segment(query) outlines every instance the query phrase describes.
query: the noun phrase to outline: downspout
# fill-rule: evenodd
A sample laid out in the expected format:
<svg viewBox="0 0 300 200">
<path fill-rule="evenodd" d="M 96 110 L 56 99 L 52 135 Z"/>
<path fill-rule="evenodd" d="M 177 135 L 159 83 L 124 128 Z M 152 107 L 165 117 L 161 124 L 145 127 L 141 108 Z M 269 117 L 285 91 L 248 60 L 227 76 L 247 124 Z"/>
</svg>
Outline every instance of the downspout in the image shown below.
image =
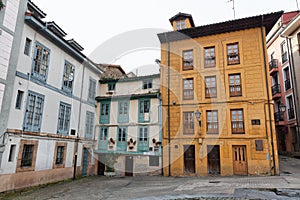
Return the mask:
<svg viewBox="0 0 300 200">
<path fill-rule="evenodd" d="M 158 112 L 159 128 L 159 141 L 163 142 L 162 141 L 162 102 L 160 94 L 158 94 L 159 105 L 158 108 Z M 161 157 L 161 166 L 163 166 L 163 152 L 161 147 L 163 146 L 161 145 L 160 149 Z M 161 173 L 163 177 L 164 174 L 163 167 L 161 167 Z"/>
<path fill-rule="evenodd" d="M 292 53 L 293 52 L 292 49 L 291 38 L 285 37 L 288 45 L 291 48 L 287 48 L 289 57 L 289 64 L 291 69 L 291 73 L 293 84 L 292 83 L 293 96 L 293 100 L 295 107 L 296 118 L 296 122 L 297 130 L 296 128 L 297 133 L 296 138 L 297 136 L 297 141 L 299 141 L 299 137 L 298 139 L 299 133 L 299 114 L 298 110 L 299 106 L 299 99 L 297 86 L 297 82 L 295 72 L 294 59 Z"/>
<path fill-rule="evenodd" d="M 75 150 L 76 150 L 75 154 L 74 163 L 73 180 L 76 178 L 77 159 L 78 155 L 78 145 L 79 141 L 80 125 L 81 120 L 82 104 L 83 88 L 84 82 L 84 78 L 86 61 L 84 61 L 82 67 L 83 65 L 83 70 L 81 80 L 81 87 L 80 96 L 79 109 L 78 124 L 77 131 L 78 129 L 77 134 L 77 138 L 75 139 L 76 143 L 75 142 L 76 147 Z"/>
<path fill-rule="evenodd" d="M 274 171 L 274 175 L 278 174 L 277 173 L 277 169 L 276 166 L 275 157 L 274 152 L 275 154 L 274 145 L 273 137 L 272 120 L 271 112 L 270 99 L 269 82 L 268 72 L 267 67 L 266 59 L 267 59 L 265 50 L 264 39 L 264 33 L 263 26 L 264 18 L 262 15 L 261 24 L 261 31 L 262 47 L 264 62 L 264 67 L 266 83 L 266 87 L 267 95 L 269 119 L 269 124 L 271 139 L 271 144 L 272 158 Z M 267 139 L 269 140 L 268 133 L 267 135 Z"/>
<path fill-rule="evenodd" d="M 164 35 L 167 43 L 167 47 L 168 53 L 167 57 L 168 73 L 168 85 L 167 83 L 168 88 L 167 99 L 168 97 L 167 109 L 168 117 L 167 122 L 168 120 L 167 126 L 168 124 L 168 176 L 171 176 L 171 152 L 170 135 L 170 44 L 167 38 L 167 36 L 165 32 Z"/>
</svg>

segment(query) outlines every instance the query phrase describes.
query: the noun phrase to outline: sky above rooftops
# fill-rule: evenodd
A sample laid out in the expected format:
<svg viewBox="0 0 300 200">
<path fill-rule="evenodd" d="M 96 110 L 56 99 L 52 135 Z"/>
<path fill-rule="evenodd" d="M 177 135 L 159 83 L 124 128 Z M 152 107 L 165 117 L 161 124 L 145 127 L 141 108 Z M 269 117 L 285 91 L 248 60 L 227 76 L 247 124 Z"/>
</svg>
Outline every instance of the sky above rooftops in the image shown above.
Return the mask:
<svg viewBox="0 0 300 200">
<path fill-rule="evenodd" d="M 104 63 L 119 64 L 127 73 L 131 71 L 140 75 L 146 75 L 158 72 L 158 68 L 155 63 L 155 59 L 160 59 L 160 44 L 156 34 L 159 33 L 172 30 L 169 19 L 179 12 L 187 13 L 192 15 L 196 26 L 221 22 L 234 19 L 233 3 L 226 0 L 187 0 L 183 1 L 175 0 L 153 0 L 149 1 L 141 0 L 115 0 L 105 1 L 87 0 L 83 1 L 73 0 L 32 0 L 37 6 L 47 14 L 46 21 L 54 21 L 68 34 L 65 39 L 70 39 L 74 38 L 84 49 L 83 53 L 97 63 Z M 297 10 L 297 0 L 234 0 L 235 4 L 235 19 L 253 16 L 282 10 L 286 12 Z"/>
</svg>

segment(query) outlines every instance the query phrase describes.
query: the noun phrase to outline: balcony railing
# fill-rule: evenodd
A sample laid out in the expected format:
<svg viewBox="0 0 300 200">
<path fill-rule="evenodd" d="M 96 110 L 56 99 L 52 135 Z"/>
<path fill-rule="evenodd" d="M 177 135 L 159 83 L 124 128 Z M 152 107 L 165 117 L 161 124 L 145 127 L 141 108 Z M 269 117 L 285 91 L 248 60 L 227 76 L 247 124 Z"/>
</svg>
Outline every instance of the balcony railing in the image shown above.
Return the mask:
<svg viewBox="0 0 300 200">
<path fill-rule="evenodd" d="M 284 112 L 275 112 L 274 114 L 275 122 L 284 121 Z"/>
<path fill-rule="evenodd" d="M 288 115 L 289 119 L 294 119 L 295 117 L 295 115 L 294 108 L 289 108 L 288 111 Z"/>
<path fill-rule="evenodd" d="M 269 69 L 271 70 L 275 68 L 278 68 L 278 59 L 272 59 L 269 63 Z"/>
<path fill-rule="evenodd" d="M 230 97 L 241 96 L 242 96 L 242 94 L 241 85 L 231 85 L 229 86 L 230 92 Z"/>
<path fill-rule="evenodd" d="M 207 122 L 207 133 L 210 134 L 218 134 L 218 122 Z"/>
<path fill-rule="evenodd" d="M 232 123 L 232 133 L 235 134 L 243 134 L 245 133 L 244 126 L 244 121 L 234 121 L 230 122 Z"/>
<path fill-rule="evenodd" d="M 280 84 L 276 84 L 274 85 L 273 85 L 271 89 L 272 89 L 272 95 L 274 95 L 281 92 L 280 88 Z"/>
<path fill-rule="evenodd" d="M 290 79 L 286 79 L 288 80 L 285 80 L 285 90 L 287 90 L 291 88 L 291 84 Z"/>
<path fill-rule="evenodd" d="M 184 89 L 183 92 L 183 99 L 185 100 L 189 100 L 194 98 L 194 90 L 192 89 Z"/>
<path fill-rule="evenodd" d="M 282 64 L 286 62 L 288 59 L 287 52 L 284 52 L 281 56 L 282 60 Z"/>
</svg>

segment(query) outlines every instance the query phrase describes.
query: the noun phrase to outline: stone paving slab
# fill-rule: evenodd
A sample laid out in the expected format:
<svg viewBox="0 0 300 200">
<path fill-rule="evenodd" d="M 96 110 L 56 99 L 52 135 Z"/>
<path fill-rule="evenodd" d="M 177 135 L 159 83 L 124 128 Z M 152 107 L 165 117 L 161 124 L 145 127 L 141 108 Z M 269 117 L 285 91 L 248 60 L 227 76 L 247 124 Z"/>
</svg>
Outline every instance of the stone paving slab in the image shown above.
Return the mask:
<svg viewBox="0 0 300 200">
<path fill-rule="evenodd" d="M 97 200 L 101 199 L 110 200 L 137 199 L 300 199 L 300 160 L 296 159 L 284 158 L 281 168 L 288 173 L 281 173 L 281 176 L 243 176 L 221 177 L 216 176 L 198 177 L 167 177 L 155 176 L 133 177 L 88 177 L 73 181 L 68 181 L 33 189 L 17 194 L 5 197 L 0 195 L 0 199 L 9 199 L 30 200 L 34 199 L 41 200 L 62 199 L 71 200 L 82 199 Z"/>
</svg>

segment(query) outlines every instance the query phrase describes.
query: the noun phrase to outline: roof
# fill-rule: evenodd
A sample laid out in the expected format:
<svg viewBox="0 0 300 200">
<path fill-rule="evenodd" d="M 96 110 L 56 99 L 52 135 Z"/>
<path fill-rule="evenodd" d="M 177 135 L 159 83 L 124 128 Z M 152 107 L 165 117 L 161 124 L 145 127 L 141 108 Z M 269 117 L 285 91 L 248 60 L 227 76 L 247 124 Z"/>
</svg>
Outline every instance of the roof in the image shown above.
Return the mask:
<svg viewBox="0 0 300 200">
<path fill-rule="evenodd" d="M 30 0 L 29 0 L 27 6 L 28 4 L 28 8 L 31 12 L 32 10 L 36 16 L 40 18 L 45 18 L 47 14 L 44 12 Z"/>
<path fill-rule="evenodd" d="M 181 40 L 200 37 L 218 34 L 236 31 L 259 27 L 264 26 L 266 30 L 266 34 L 269 32 L 277 21 L 282 15 L 283 11 L 276 12 L 262 15 L 261 15 L 228 21 L 224 22 L 207 25 L 184 29 L 178 31 L 174 31 L 163 33 L 158 34 L 159 39 L 161 43 L 163 43 Z"/>
<path fill-rule="evenodd" d="M 190 22 L 192 27 L 195 27 L 194 21 L 193 20 L 192 15 L 184 13 L 179 12 L 179 13 L 174 16 L 173 17 L 169 19 L 170 23 L 172 24 L 173 21 L 180 20 L 185 18 L 189 18 Z"/>
<path fill-rule="evenodd" d="M 117 80 L 119 82 L 125 82 L 138 81 L 143 80 L 156 78 L 160 78 L 160 74 L 154 74 L 150 75 L 142 76 L 128 77 L 124 77 Z M 108 83 L 113 81 L 110 79 L 102 79 L 101 78 L 100 83 Z"/>
<path fill-rule="evenodd" d="M 300 11 L 290 11 L 292 12 L 287 12 L 282 15 L 282 22 L 283 24 L 287 24 L 294 18 L 296 17 L 299 12 Z"/>
<path fill-rule="evenodd" d="M 300 25 L 300 13 L 295 17 L 288 23 L 284 29 L 281 34 L 282 36 L 287 37 L 292 36 L 290 35 L 295 34 L 295 30 L 299 29 Z"/>
<path fill-rule="evenodd" d="M 95 98 L 97 102 L 98 101 L 105 101 L 109 100 L 110 101 L 114 101 L 114 100 L 116 101 L 120 99 L 130 99 L 130 100 L 142 98 L 159 98 L 160 94 L 159 90 L 157 91 L 156 91 L 152 93 L 145 93 L 135 94 L 121 95 L 105 96 L 98 96 Z"/>
</svg>

